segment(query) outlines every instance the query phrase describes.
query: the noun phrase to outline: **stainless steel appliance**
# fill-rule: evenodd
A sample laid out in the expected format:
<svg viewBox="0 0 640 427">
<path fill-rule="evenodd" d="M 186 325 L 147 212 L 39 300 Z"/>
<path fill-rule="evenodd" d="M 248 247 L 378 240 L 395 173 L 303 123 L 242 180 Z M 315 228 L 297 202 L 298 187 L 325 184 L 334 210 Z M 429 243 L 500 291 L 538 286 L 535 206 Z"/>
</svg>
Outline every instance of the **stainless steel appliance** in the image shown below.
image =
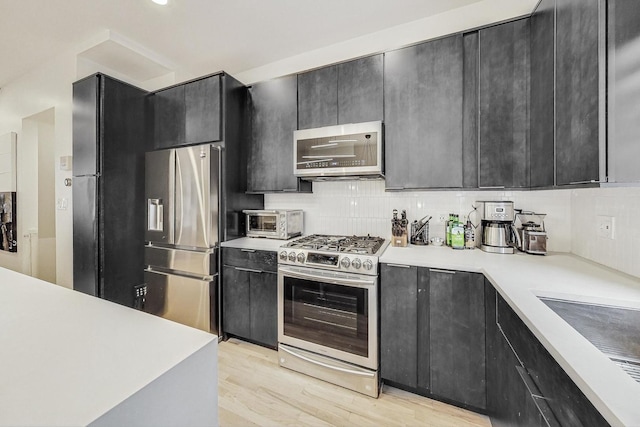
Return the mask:
<svg viewBox="0 0 640 427">
<path fill-rule="evenodd" d="M 308 180 L 323 180 L 345 178 L 349 179 L 360 178 L 380 178 L 384 176 L 383 161 L 383 146 L 382 125 L 381 121 L 332 126 L 294 131 L 294 153 L 293 166 L 295 175 Z"/>
<path fill-rule="evenodd" d="M 520 212 L 515 215 L 520 222 L 520 227 L 517 228 L 519 239 L 519 249 L 524 252 L 531 254 L 546 255 L 546 249 L 547 233 L 544 226 L 544 219 L 547 215 L 530 212 Z"/>
<path fill-rule="evenodd" d="M 378 258 L 389 243 L 379 237 L 312 235 L 292 241 L 279 249 L 278 284 L 278 352 L 280 365 L 374 397 L 379 395 L 378 324 Z"/>
<path fill-rule="evenodd" d="M 303 210 L 244 210 L 246 217 L 246 235 L 249 237 L 263 237 L 286 240 L 301 235 L 303 230 Z"/>
<path fill-rule="evenodd" d="M 143 310 L 166 318 L 181 323 L 207 331 L 217 332 L 219 323 L 217 258 L 220 217 L 219 197 L 221 149 L 218 145 L 206 145 L 149 152 L 146 156 L 146 193 L 147 215 L 145 237 L 145 279 L 147 291 Z"/>
<path fill-rule="evenodd" d="M 480 247 L 483 251 L 494 253 L 511 254 L 515 253 L 515 247 L 520 246 L 519 242 L 519 237 L 515 229 L 514 224 L 515 215 L 513 202 L 509 201 L 478 201 L 476 207 L 481 216 Z"/>
</svg>

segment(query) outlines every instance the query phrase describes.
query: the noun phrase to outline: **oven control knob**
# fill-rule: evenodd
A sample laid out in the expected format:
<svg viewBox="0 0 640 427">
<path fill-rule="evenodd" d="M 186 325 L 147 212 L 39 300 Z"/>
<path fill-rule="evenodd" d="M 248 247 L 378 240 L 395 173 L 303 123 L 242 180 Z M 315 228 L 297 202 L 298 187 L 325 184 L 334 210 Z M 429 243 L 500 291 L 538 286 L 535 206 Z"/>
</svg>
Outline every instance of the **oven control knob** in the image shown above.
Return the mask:
<svg viewBox="0 0 640 427">
<path fill-rule="evenodd" d="M 283 252 L 280 252 L 279 256 L 280 260 L 285 261 L 287 260 L 287 252 L 285 251 L 281 251 Z"/>
<path fill-rule="evenodd" d="M 362 263 L 360 259 L 357 258 L 352 261 L 352 266 L 356 269 L 360 269 L 362 265 Z"/>
<path fill-rule="evenodd" d="M 304 253 L 299 253 L 297 256 L 297 261 L 301 263 L 304 263 L 305 259 L 305 257 Z"/>
<path fill-rule="evenodd" d="M 294 262 L 296 261 L 296 253 L 294 252 L 290 252 L 288 256 L 289 261 Z"/>
<path fill-rule="evenodd" d="M 343 257 L 341 261 L 341 265 L 345 268 L 349 268 L 349 267 L 351 263 L 349 258 L 347 257 Z"/>
<path fill-rule="evenodd" d="M 364 260 L 363 267 L 367 270 L 371 270 L 373 268 L 373 264 L 370 260 L 366 260 L 365 262 Z"/>
</svg>

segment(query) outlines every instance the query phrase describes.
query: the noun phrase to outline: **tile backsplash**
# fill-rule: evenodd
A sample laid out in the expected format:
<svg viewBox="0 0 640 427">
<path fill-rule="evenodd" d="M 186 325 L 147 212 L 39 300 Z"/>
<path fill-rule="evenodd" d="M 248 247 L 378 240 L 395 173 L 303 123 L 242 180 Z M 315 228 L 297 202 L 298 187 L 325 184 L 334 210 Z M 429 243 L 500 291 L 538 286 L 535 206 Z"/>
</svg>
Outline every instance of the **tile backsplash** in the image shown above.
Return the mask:
<svg viewBox="0 0 640 427">
<path fill-rule="evenodd" d="M 640 278 L 640 222 L 638 218 L 640 214 L 640 187 L 622 187 L 617 188 L 583 189 L 571 191 L 571 252 L 588 259 Z M 614 239 L 599 236 L 598 216 L 614 217 Z"/>
<path fill-rule="evenodd" d="M 440 214 L 458 213 L 462 218 L 471 212 L 473 203 L 479 200 L 513 200 L 516 208 L 547 214 L 545 224 L 549 236 L 548 251 L 569 252 L 631 275 L 640 277 L 640 217 L 640 187 L 534 191 L 435 191 L 385 192 L 384 181 L 335 181 L 331 182 L 314 182 L 314 194 L 266 194 L 265 199 L 265 208 L 295 208 L 304 210 L 304 233 L 361 235 L 368 234 L 390 238 L 392 209 L 406 210 L 410 222 L 428 215 L 434 216 L 430 223 L 430 236 L 444 237 L 444 224 L 438 221 Z M 609 216 L 614 218 L 614 240 L 598 236 L 598 216 Z"/>
<path fill-rule="evenodd" d="M 391 221 L 393 209 L 406 210 L 409 221 L 420 219 L 428 214 L 434 217 L 430 222 L 430 237 L 437 236 L 444 237 L 444 223 L 438 222 L 441 214 L 457 213 L 464 219 L 473 210 L 472 205 L 479 200 L 512 200 L 517 208 L 547 214 L 545 224 L 549 235 L 548 250 L 567 252 L 571 251 L 571 227 L 570 210 L 571 192 L 562 190 L 550 191 L 431 191 L 385 192 L 384 180 L 344 181 L 313 182 L 313 194 L 266 194 L 265 199 L 265 207 L 271 209 L 304 209 L 304 233 L 360 235 L 372 234 L 390 239 L 391 233 Z M 475 225 L 479 222 L 479 218 L 474 213 L 470 218 Z"/>
</svg>

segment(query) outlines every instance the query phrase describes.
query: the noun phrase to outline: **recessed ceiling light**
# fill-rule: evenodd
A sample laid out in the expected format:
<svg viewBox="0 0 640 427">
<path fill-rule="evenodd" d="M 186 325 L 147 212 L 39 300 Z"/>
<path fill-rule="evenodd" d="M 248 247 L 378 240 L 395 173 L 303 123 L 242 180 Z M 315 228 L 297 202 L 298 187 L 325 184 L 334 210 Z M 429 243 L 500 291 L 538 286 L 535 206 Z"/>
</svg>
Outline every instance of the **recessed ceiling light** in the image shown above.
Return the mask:
<svg viewBox="0 0 640 427">
<path fill-rule="evenodd" d="M 166 5 L 168 2 L 168 0 L 151 0 L 155 3 L 161 5 Z"/>
</svg>

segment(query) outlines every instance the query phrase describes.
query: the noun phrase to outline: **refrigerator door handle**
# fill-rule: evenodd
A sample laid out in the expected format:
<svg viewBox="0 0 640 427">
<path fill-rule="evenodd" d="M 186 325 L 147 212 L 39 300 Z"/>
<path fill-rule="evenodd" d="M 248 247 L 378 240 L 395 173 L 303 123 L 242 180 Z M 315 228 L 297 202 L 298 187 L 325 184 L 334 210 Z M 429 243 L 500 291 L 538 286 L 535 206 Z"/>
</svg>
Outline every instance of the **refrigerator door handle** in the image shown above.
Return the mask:
<svg viewBox="0 0 640 427">
<path fill-rule="evenodd" d="M 203 281 L 213 281 L 213 278 L 218 274 L 212 275 L 205 275 L 207 276 L 189 274 L 187 273 L 175 270 L 170 270 L 160 269 L 156 267 L 152 268 L 153 267 L 148 267 L 143 270 L 147 272 L 158 274 L 166 276 L 180 276 L 192 279 Z"/>
<path fill-rule="evenodd" d="M 164 225 L 163 220 L 164 212 L 164 208 L 162 199 L 148 199 L 148 230 L 153 231 L 164 231 Z"/>
</svg>

